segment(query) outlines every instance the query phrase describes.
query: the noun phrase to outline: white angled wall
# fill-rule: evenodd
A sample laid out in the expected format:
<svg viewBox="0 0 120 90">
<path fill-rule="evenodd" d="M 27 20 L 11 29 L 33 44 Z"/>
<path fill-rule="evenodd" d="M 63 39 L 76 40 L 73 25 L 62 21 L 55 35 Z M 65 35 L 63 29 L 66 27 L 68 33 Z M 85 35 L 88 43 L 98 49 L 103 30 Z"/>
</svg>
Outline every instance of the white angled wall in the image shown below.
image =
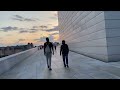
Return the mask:
<svg viewBox="0 0 120 90">
<path fill-rule="evenodd" d="M 106 11 L 104 12 L 105 16 L 105 26 L 106 30 L 107 44 L 108 58 L 109 61 L 119 61 L 120 59 L 120 11 Z"/>
<path fill-rule="evenodd" d="M 69 46 L 70 50 L 77 52 L 81 54 L 83 54 L 91 57 L 94 58 L 100 59 L 106 61 L 108 60 L 107 47 L 106 38 L 105 23 L 104 12 L 102 11 L 60 11 L 58 12 L 59 26 L 60 36 L 60 40 L 62 40 L 64 39 Z"/>
<path fill-rule="evenodd" d="M 31 49 L 17 53 L 12 55 L 1 58 L 0 59 L 0 75 L 5 72 L 9 70 L 17 64 L 29 57 L 33 54 L 39 49 L 37 48 L 33 48 Z"/>
<path fill-rule="evenodd" d="M 59 30 L 60 36 L 60 41 L 65 40 L 66 42 L 69 46 L 70 50 L 74 51 L 87 56 L 98 59 L 108 62 L 109 61 L 119 61 L 120 59 L 120 11 L 58 11 Z"/>
</svg>

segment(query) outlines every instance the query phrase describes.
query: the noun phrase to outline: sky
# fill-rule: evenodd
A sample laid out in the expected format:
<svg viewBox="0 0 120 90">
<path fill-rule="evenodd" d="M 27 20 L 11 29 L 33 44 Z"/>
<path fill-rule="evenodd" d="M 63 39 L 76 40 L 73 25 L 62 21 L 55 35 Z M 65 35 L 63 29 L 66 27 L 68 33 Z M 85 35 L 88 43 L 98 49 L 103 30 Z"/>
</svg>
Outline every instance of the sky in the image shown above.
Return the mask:
<svg viewBox="0 0 120 90">
<path fill-rule="evenodd" d="M 58 24 L 58 20 L 57 11 L 0 11 L 0 47 L 10 46 L 21 45 L 26 45 L 29 41 L 29 43 L 33 43 L 35 45 L 40 45 L 44 43 L 46 37 L 49 37 L 51 42 L 54 42 L 59 40 L 59 32 L 57 28 Z"/>
</svg>

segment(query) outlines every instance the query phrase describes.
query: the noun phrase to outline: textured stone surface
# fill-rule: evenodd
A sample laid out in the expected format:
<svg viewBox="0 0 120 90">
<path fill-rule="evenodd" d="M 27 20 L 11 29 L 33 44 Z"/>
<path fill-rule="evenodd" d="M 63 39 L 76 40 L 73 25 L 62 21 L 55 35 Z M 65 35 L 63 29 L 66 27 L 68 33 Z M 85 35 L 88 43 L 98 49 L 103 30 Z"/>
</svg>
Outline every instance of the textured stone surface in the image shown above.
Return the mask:
<svg viewBox="0 0 120 90">
<path fill-rule="evenodd" d="M 60 41 L 62 40 L 66 40 L 70 48 L 70 50 L 86 55 L 90 57 L 98 59 L 106 62 L 115 61 L 120 61 L 120 24 L 120 11 L 58 11 L 59 33 L 60 31 Z"/>
<path fill-rule="evenodd" d="M 13 67 L 17 64 L 24 60 L 30 56 L 37 51 L 37 48 L 35 48 L 21 52 L 8 56 L 1 58 L 0 59 L 0 74 L 1 74 L 7 71 Z"/>
<path fill-rule="evenodd" d="M 0 76 L 0 79 L 120 79 L 120 62 L 115 62 L 107 63 L 94 59 L 72 52 L 69 53 L 69 68 L 64 68 L 63 61 L 62 63 L 62 58 L 59 54 L 59 48 L 57 48 L 57 52 L 55 54 L 52 58 L 52 71 L 49 71 L 46 64 L 46 59 L 44 55 L 43 54 L 43 50 L 38 51 L 22 62 L 18 64 L 10 70 L 9 71 L 5 73 Z"/>
</svg>

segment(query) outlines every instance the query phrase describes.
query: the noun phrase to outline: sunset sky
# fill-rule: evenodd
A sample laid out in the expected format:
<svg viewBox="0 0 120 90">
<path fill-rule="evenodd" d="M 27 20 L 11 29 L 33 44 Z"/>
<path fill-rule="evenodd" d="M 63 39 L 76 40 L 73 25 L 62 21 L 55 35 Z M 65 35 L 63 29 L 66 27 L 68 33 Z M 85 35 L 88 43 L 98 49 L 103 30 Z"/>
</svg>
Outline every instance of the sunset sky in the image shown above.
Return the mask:
<svg viewBox="0 0 120 90">
<path fill-rule="evenodd" d="M 35 45 L 39 45 L 44 43 L 42 42 L 45 42 L 45 38 L 48 37 L 49 37 L 52 42 L 58 41 L 59 37 L 59 32 L 57 28 L 58 24 L 57 11 L 0 11 L 0 47 L 5 46 L 6 46 L 23 45 L 28 43 L 28 42 L 32 43 L 31 42 Z"/>
</svg>

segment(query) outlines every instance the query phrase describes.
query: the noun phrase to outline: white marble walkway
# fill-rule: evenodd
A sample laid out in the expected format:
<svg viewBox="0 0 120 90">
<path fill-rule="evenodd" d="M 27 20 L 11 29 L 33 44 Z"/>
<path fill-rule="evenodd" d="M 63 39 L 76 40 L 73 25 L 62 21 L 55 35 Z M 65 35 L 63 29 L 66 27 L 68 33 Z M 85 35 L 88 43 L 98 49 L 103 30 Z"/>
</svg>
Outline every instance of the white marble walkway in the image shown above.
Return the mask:
<svg viewBox="0 0 120 90">
<path fill-rule="evenodd" d="M 62 57 L 59 54 L 59 48 L 57 48 L 57 50 L 52 58 L 52 71 L 49 71 L 46 64 L 46 59 L 44 55 L 43 54 L 43 50 L 40 50 L 35 53 L 31 56 L 22 62 L 13 67 L 12 69 L 5 73 L 1 75 L 0 74 L 0 79 L 119 79 L 120 77 L 120 62 L 117 62 L 107 63 L 97 60 L 72 52 L 69 53 L 69 68 L 65 68 L 63 65 Z"/>
</svg>

